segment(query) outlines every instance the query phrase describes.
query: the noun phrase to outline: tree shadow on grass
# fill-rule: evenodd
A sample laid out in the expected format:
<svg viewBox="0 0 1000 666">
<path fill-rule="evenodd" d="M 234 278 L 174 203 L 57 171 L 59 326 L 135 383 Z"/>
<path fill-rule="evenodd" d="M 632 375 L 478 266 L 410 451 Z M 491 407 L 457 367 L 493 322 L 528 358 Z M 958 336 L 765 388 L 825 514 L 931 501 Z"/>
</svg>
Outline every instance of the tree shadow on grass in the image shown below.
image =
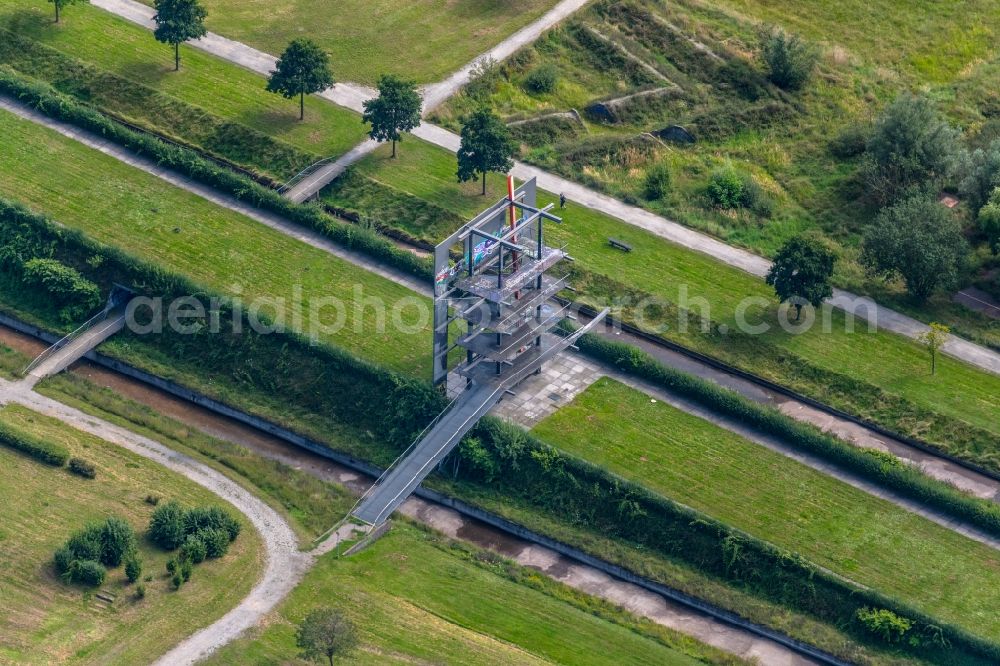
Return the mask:
<svg viewBox="0 0 1000 666">
<path fill-rule="evenodd" d="M 171 75 L 180 75 L 184 72 L 174 72 L 174 70 L 172 62 L 131 62 L 120 66 L 118 72 L 121 76 L 156 89 L 163 79 Z"/>
<path fill-rule="evenodd" d="M 288 110 L 260 109 L 253 109 L 245 111 L 238 116 L 238 122 L 270 134 L 278 136 L 289 133 L 303 123 L 309 123 L 309 115 L 307 110 L 306 121 L 299 121 L 298 106 L 297 98 L 292 105 L 291 102 Z"/>
<path fill-rule="evenodd" d="M 16 34 L 35 39 L 40 39 L 52 33 L 53 29 L 58 31 L 61 27 L 54 23 L 54 13 L 45 13 L 38 9 L 17 9 L 0 16 L 0 26 Z"/>
</svg>

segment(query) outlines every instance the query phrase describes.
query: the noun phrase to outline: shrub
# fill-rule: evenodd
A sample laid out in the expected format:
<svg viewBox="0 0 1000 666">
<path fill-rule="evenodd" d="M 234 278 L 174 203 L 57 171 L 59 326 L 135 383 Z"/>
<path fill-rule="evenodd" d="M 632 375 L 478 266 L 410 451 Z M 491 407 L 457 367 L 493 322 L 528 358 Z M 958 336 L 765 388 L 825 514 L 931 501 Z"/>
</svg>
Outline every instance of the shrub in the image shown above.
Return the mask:
<svg viewBox="0 0 1000 666">
<path fill-rule="evenodd" d="M 102 535 L 102 525 L 93 523 L 88 525 L 82 530 L 72 535 L 67 541 L 65 546 L 71 554 L 71 560 L 100 560 L 103 552 Z"/>
<path fill-rule="evenodd" d="M 0 443 L 25 453 L 46 464 L 58 467 L 64 466 L 70 456 L 68 450 L 60 445 L 39 438 L 30 433 L 21 430 L 9 424 L 0 423 Z"/>
<path fill-rule="evenodd" d="M 184 524 L 185 534 L 192 535 L 204 529 L 222 529 L 228 534 L 230 542 L 235 540 L 240 531 L 240 524 L 225 510 L 217 506 L 194 508 L 186 512 L 184 518 Z"/>
<path fill-rule="evenodd" d="M 768 218 L 773 215 L 775 204 L 773 199 L 769 193 L 749 174 L 742 175 L 742 195 L 740 201 L 741 206 L 750 210 L 761 217 Z"/>
<path fill-rule="evenodd" d="M 198 534 L 199 539 L 204 543 L 207 558 L 217 558 L 222 557 L 227 553 L 230 542 L 229 533 L 223 529 L 203 529 Z"/>
<path fill-rule="evenodd" d="M 177 572 L 178 566 L 177 560 L 174 558 L 169 558 L 166 563 L 166 570 L 168 574 L 173 574 Z"/>
<path fill-rule="evenodd" d="M 550 63 L 546 63 L 534 69 L 524 78 L 523 85 L 528 92 L 539 94 L 551 93 L 555 89 L 558 79 L 558 71 L 556 67 Z"/>
<path fill-rule="evenodd" d="M 106 569 L 99 562 L 92 560 L 74 560 L 64 578 L 71 582 L 95 587 L 103 584 L 106 577 Z"/>
<path fill-rule="evenodd" d="M 470 79 L 463 89 L 466 95 L 480 101 L 484 101 L 496 91 L 503 78 L 503 71 L 500 65 L 496 60 L 487 57 L 477 62 L 470 75 Z"/>
<path fill-rule="evenodd" d="M 171 501 L 165 504 L 157 506 L 151 517 L 149 528 L 149 537 L 154 543 L 167 550 L 172 550 L 180 546 L 183 541 L 185 534 L 184 520 L 185 516 L 184 511 L 176 501 Z"/>
<path fill-rule="evenodd" d="M 26 286 L 43 290 L 57 306 L 63 306 L 61 317 L 67 321 L 84 316 L 99 306 L 101 301 L 100 291 L 97 285 L 83 277 L 78 271 L 54 259 L 35 258 L 25 262 L 22 268 L 22 279 Z"/>
<path fill-rule="evenodd" d="M 92 479 L 96 478 L 96 470 L 93 464 L 81 458 L 74 457 L 69 460 L 69 467 L 70 471 L 85 478 Z"/>
<path fill-rule="evenodd" d="M 56 571 L 60 576 L 66 573 L 70 568 L 75 559 L 73 551 L 68 545 L 64 545 L 55 552 L 54 557 L 54 567 Z"/>
<path fill-rule="evenodd" d="M 865 629 L 888 643 L 898 643 L 911 628 L 913 624 L 911 620 L 900 616 L 887 609 L 874 609 L 865 607 L 857 610 L 856 617 Z"/>
<path fill-rule="evenodd" d="M 670 172 L 666 165 L 661 163 L 657 163 L 648 170 L 645 177 L 644 186 L 644 194 L 647 199 L 652 201 L 661 199 L 668 194 L 670 187 Z"/>
<path fill-rule="evenodd" d="M 978 213 L 988 202 L 993 192 L 1000 184 L 1000 139 L 994 139 L 987 147 L 978 149 L 970 153 L 964 152 L 960 154 L 956 168 L 956 173 L 962 177 L 959 186 L 960 195 L 965 199 L 973 213 Z"/>
<path fill-rule="evenodd" d="M 178 572 L 173 575 L 171 579 L 171 582 L 174 589 L 177 590 L 181 587 L 185 580 L 182 575 L 182 574 Z"/>
<path fill-rule="evenodd" d="M 140 583 L 140 584 L 136 586 L 135 593 L 135 598 L 139 600 L 143 599 L 146 594 L 146 589 L 145 585 Z"/>
<path fill-rule="evenodd" d="M 160 500 L 159 496 L 150 494 L 145 497 L 144 501 L 148 504 L 153 506 L 157 506 Z"/>
<path fill-rule="evenodd" d="M 142 573 L 142 560 L 133 552 L 126 560 L 125 565 L 125 573 L 129 582 L 136 582 L 140 577 Z"/>
<path fill-rule="evenodd" d="M 206 545 L 199 536 L 193 534 L 188 536 L 179 551 L 179 558 L 183 566 L 184 563 L 199 564 L 206 558 L 207 552 Z"/>
<path fill-rule="evenodd" d="M 136 547 L 136 539 L 134 531 L 129 523 L 119 517 L 109 517 L 100 528 L 101 554 L 100 561 L 107 566 L 115 567 L 120 565 L 126 555 L 134 551 Z"/>
<path fill-rule="evenodd" d="M 859 156 L 865 152 L 870 136 L 871 128 L 864 124 L 858 123 L 852 123 L 840 132 L 829 142 L 828 147 L 831 154 L 841 159 L 847 159 Z"/>
<path fill-rule="evenodd" d="M 179 574 L 182 578 L 184 582 L 187 582 L 190 578 L 193 570 L 193 566 L 191 562 L 186 560 L 182 560 L 179 565 Z"/>
<path fill-rule="evenodd" d="M 739 208 L 742 204 L 744 199 L 744 186 L 745 180 L 730 166 L 713 171 L 707 190 L 708 197 L 715 206 L 727 209 Z"/>
<path fill-rule="evenodd" d="M 762 53 L 769 72 L 769 78 L 775 85 L 787 90 L 799 90 L 809 80 L 818 61 L 818 54 L 815 48 L 805 42 L 795 35 L 790 35 L 778 29 L 771 29 L 762 38 Z"/>
</svg>

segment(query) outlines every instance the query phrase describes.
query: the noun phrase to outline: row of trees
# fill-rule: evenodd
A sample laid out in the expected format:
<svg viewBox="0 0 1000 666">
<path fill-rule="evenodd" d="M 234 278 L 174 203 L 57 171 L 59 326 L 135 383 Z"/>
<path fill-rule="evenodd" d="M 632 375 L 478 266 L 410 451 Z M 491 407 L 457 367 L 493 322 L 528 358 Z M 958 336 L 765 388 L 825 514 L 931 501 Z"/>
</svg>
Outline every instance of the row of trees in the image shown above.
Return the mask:
<svg viewBox="0 0 1000 666">
<path fill-rule="evenodd" d="M 486 194 L 486 176 L 488 172 L 507 172 L 513 165 L 514 144 L 507 126 L 490 111 L 484 108 L 473 112 L 463 125 L 461 147 L 458 153 L 457 176 L 460 182 L 482 178 L 482 193 Z M 397 142 L 420 124 L 422 101 L 415 82 L 392 75 L 383 75 L 378 82 L 378 97 L 364 102 L 363 122 L 370 125 L 369 137 L 378 142 L 392 142 L 392 158 L 397 157 Z M 299 98 L 300 120 L 304 119 L 305 95 L 320 92 L 334 85 L 335 80 L 329 66 L 329 56 L 316 44 L 308 39 L 294 39 L 284 51 L 266 82 L 266 90 L 281 95 L 287 99 Z M 180 69 L 180 44 L 202 37 L 208 32 L 204 24 L 208 13 L 198 0 L 154 0 L 155 39 L 173 46 L 175 71 Z M 55 6 L 57 23 L 60 9 L 82 0 L 50 0 Z"/>
</svg>

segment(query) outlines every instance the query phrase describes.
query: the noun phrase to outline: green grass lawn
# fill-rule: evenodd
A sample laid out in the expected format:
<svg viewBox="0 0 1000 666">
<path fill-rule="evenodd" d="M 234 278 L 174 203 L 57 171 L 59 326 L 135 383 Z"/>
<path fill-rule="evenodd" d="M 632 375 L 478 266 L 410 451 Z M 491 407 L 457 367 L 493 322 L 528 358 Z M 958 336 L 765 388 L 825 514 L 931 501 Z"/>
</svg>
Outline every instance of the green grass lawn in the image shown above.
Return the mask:
<svg viewBox="0 0 1000 666">
<path fill-rule="evenodd" d="M 226 294 L 243 298 L 248 309 L 253 298 L 285 299 L 288 305 L 287 325 L 295 327 L 294 313 L 302 313 L 302 327 L 308 333 L 310 303 L 326 296 L 342 300 L 343 327 L 319 336 L 366 358 L 409 373 L 423 375 L 429 371 L 429 350 L 423 342 L 429 338 L 430 323 L 411 335 L 397 331 L 388 312 L 402 298 L 416 298 L 412 292 L 392 282 L 359 269 L 345 261 L 186 192 L 65 137 L 4 112 L 0 116 L 0 192 L 87 234 Z M 339 317 L 335 307 L 325 307 L 317 320 L 332 327 Z M 356 287 L 365 299 L 378 299 L 387 306 L 381 317 L 376 307 L 358 301 Z M 401 311 L 402 322 L 414 323 L 414 307 Z M 269 304 L 261 312 L 273 311 Z"/>
<path fill-rule="evenodd" d="M 201 108 L 210 113 L 261 131 L 311 154 L 322 156 L 340 155 L 365 137 L 365 127 L 357 114 L 314 97 L 306 98 L 306 121 L 298 121 L 298 102 L 265 91 L 263 77 L 190 47 L 182 47 L 182 69 L 174 73 L 171 48 L 155 41 L 151 32 L 95 7 L 80 4 L 68 10 L 59 26 L 51 23 L 51 5 L 37 0 L 7 0 L 0 9 L 0 26 L 48 45 L 107 71 L 133 80 Z M 171 118 L 160 118 L 162 129 L 171 133 Z M 127 115 L 143 115 L 140 107 L 122 111 Z"/>
<path fill-rule="evenodd" d="M 556 593 L 582 599 L 537 574 L 508 569 L 526 577 L 528 585 L 512 581 L 503 563 L 477 565 L 468 550 L 451 548 L 439 538 L 400 522 L 384 537 L 363 552 L 344 560 L 325 555 L 281 607 L 250 635 L 227 646 L 208 659 L 207 664 L 302 663 L 296 660 L 295 625 L 317 606 L 334 606 L 355 622 L 360 638 L 359 649 L 342 663 L 531 664 L 558 663 L 587 664 L 695 664 L 699 661 L 625 625 L 602 618 L 600 613 L 551 595 Z M 627 617 L 618 611 L 604 617 Z M 591 601 L 595 610 L 605 605 Z"/>
<path fill-rule="evenodd" d="M 761 339 L 827 370 L 856 376 L 926 407 L 1000 434 L 1000 378 L 949 358 L 943 358 L 936 375 L 930 375 L 926 349 L 900 336 L 884 332 L 871 333 L 859 322 L 854 333 L 845 333 L 843 313 L 833 312 L 831 334 L 823 333 L 819 325 L 803 335 L 791 335 L 778 328 L 773 292 L 761 281 L 737 269 L 720 264 L 707 255 L 683 249 L 640 229 L 626 225 L 570 202 L 566 210 L 558 211 L 566 223 L 548 226 L 552 243 L 565 243 L 580 266 L 676 304 L 681 286 L 685 286 L 692 305 L 703 299 L 709 303 L 711 320 L 732 326 L 737 305 L 748 296 L 764 298 L 771 304 L 765 308 L 753 305 L 748 311 L 749 323 L 768 322 L 772 329 Z M 358 172 L 439 206 L 470 215 L 503 195 L 504 179 L 493 175 L 487 197 L 482 197 L 477 183 L 458 184 L 454 174 L 455 164 L 453 155 L 417 139 L 403 143 L 397 160 L 389 159 L 386 149 L 380 149 L 357 165 Z M 451 229 L 407 227 L 403 217 L 400 225 L 411 234 L 435 239 L 443 237 Z M 612 236 L 632 244 L 635 250 L 627 255 L 608 246 L 607 238 Z M 734 361 L 757 372 L 769 372 L 749 353 Z M 692 338 L 676 332 L 677 321 L 669 321 L 666 335 L 692 344 Z M 555 202 L 556 197 L 542 192 L 541 203 Z M 726 340 L 715 338 L 714 346 L 726 346 Z M 782 377 L 783 383 L 796 382 L 796 377 Z M 708 346 L 704 351 L 719 353 Z"/>
<path fill-rule="evenodd" d="M 608 379 L 601 379 L 568 405 L 538 425 L 534 431 L 540 438 L 757 537 L 796 552 L 818 564 L 993 640 L 1000 638 L 1000 619 L 994 611 L 1000 599 L 1000 556 L 996 551 L 713 425 Z"/>
<path fill-rule="evenodd" d="M 543 14 L 557 0 L 412 0 L 404 3 L 394 0 L 344 0 L 335 4 L 319 0 L 250 0 L 243 2 L 228 0 L 205 0 L 210 30 L 275 55 L 280 54 L 292 39 L 306 37 L 314 40 L 331 55 L 331 68 L 337 80 L 373 84 L 381 74 L 396 73 L 427 83 L 443 79 Z"/>
<path fill-rule="evenodd" d="M 834 3 L 816 2 L 812 0 L 713 0 L 713 4 L 737 13 L 751 20 L 780 24 L 810 39 L 847 50 L 848 54 L 920 81 L 943 82 L 963 73 L 970 65 L 996 54 L 996 38 L 999 28 L 996 0 L 958 0 L 946 3 L 921 3 L 917 6 L 905 0 L 890 0 L 876 4 L 855 0 Z"/>
<path fill-rule="evenodd" d="M 232 513 L 240 518 L 244 528 L 226 557 L 197 565 L 190 581 L 177 592 L 169 585 L 164 564 L 170 555 L 142 538 L 154 507 L 143 500 L 151 494 L 192 506 L 223 503 L 217 496 L 152 462 L 19 406 L 8 406 L 0 410 L 0 420 L 66 446 L 74 454 L 94 463 L 98 477 L 91 481 L 71 474 L 65 469 L 54 469 L 4 447 L 0 447 L 0 499 L 5 509 L 0 529 L 0 559 L 4 564 L 0 578 L 4 611 L 0 616 L 0 660 L 9 663 L 136 663 L 149 661 L 186 636 L 222 615 L 249 591 L 263 566 L 263 544 L 248 522 L 230 506 Z M 111 607 L 106 607 L 84 589 L 59 582 L 51 563 L 53 551 L 89 521 L 102 520 L 111 514 L 125 518 L 138 532 L 145 575 L 152 574 L 144 601 L 135 600 L 121 568 L 111 569 L 102 590 L 118 596 Z"/>
</svg>

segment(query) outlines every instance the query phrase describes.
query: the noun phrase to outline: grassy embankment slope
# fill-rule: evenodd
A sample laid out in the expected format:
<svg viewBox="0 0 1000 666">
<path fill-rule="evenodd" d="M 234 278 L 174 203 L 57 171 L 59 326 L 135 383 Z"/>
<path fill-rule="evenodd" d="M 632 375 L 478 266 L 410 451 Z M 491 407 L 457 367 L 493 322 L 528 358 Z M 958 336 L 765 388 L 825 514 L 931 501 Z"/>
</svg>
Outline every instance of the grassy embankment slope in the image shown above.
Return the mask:
<svg viewBox="0 0 1000 666">
<path fill-rule="evenodd" d="M 402 523 L 362 553 L 343 560 L 325 555 L 283 605 L 257 631 L 231 644 L 209 659 L 208 664 L 287 663 L 295 653 L 295 625 L 313 608 L 324 605 L 336 606 L 356 623 L 362 644 L 347 663 L 375 664 L 426 661 L 451 664 L 530 664 L 561 663 L 584 664 L 695 664 L 701 661 L 656 639 L 665 631 L 647 622 L 632 620 L 607 605 L 576 593 L 533 572 L 505 563 L 503 559 L 450 544 L 446 540 Z M 694 641 L 672 638 L 687 651 L 699 654 Z"/>
<path fill-rule="evenodd" d="M 118 247 L 155 264 L 161 264 L 219 292 L 242 298 L 248 309 L 254 298 L 285 299 L 288 305 L 285 322 L 291 328 L 295 312 L 301 316 L 304 329 L 310 326 L 310 302 L 325 296 L 342 300 L 343 325 L 334 331 L 339 311 L 325 306 L 315 320 L 331 328 L 318 337 L 399 371 L 422 376 L 428 372 L 429 351 L 420 341 L 428 339 L 430 324 L 410 334 L 399 333 L 392 325 L 388 312 L 403 297 L 415 298 L 409 290 L 304 243 L 187 192 L 52 131 L 4 112 L 0 116 L 0 128 L 6 139 L 0 147 L 0 194 L 20 201 L 104 243 Z M 377 299 L 386 306 L 381 329 L 376 306 L 361 307 L 355 289 L 360 287 L 363 298 Z M 403 322 L 414 322 L 414 308 L 401 312 Z M 260 307 L 264 316 L 274 311 L 273 303 Z M 412 338 L 413 344 L 400 343 Z"/>
<path fill-rule="evenodd" d="M 920 608 L 933 615 L 994 640 L 1000 637 L 1000 620 L 993 611 L 1000 593 L 999 557 L 995 550 L 778 454 L 612 380 L 602 379 L 534 429 L 536 436 L 644 486 L 764 540 L 797 553 L 834 572 Z"/>
</svg>

